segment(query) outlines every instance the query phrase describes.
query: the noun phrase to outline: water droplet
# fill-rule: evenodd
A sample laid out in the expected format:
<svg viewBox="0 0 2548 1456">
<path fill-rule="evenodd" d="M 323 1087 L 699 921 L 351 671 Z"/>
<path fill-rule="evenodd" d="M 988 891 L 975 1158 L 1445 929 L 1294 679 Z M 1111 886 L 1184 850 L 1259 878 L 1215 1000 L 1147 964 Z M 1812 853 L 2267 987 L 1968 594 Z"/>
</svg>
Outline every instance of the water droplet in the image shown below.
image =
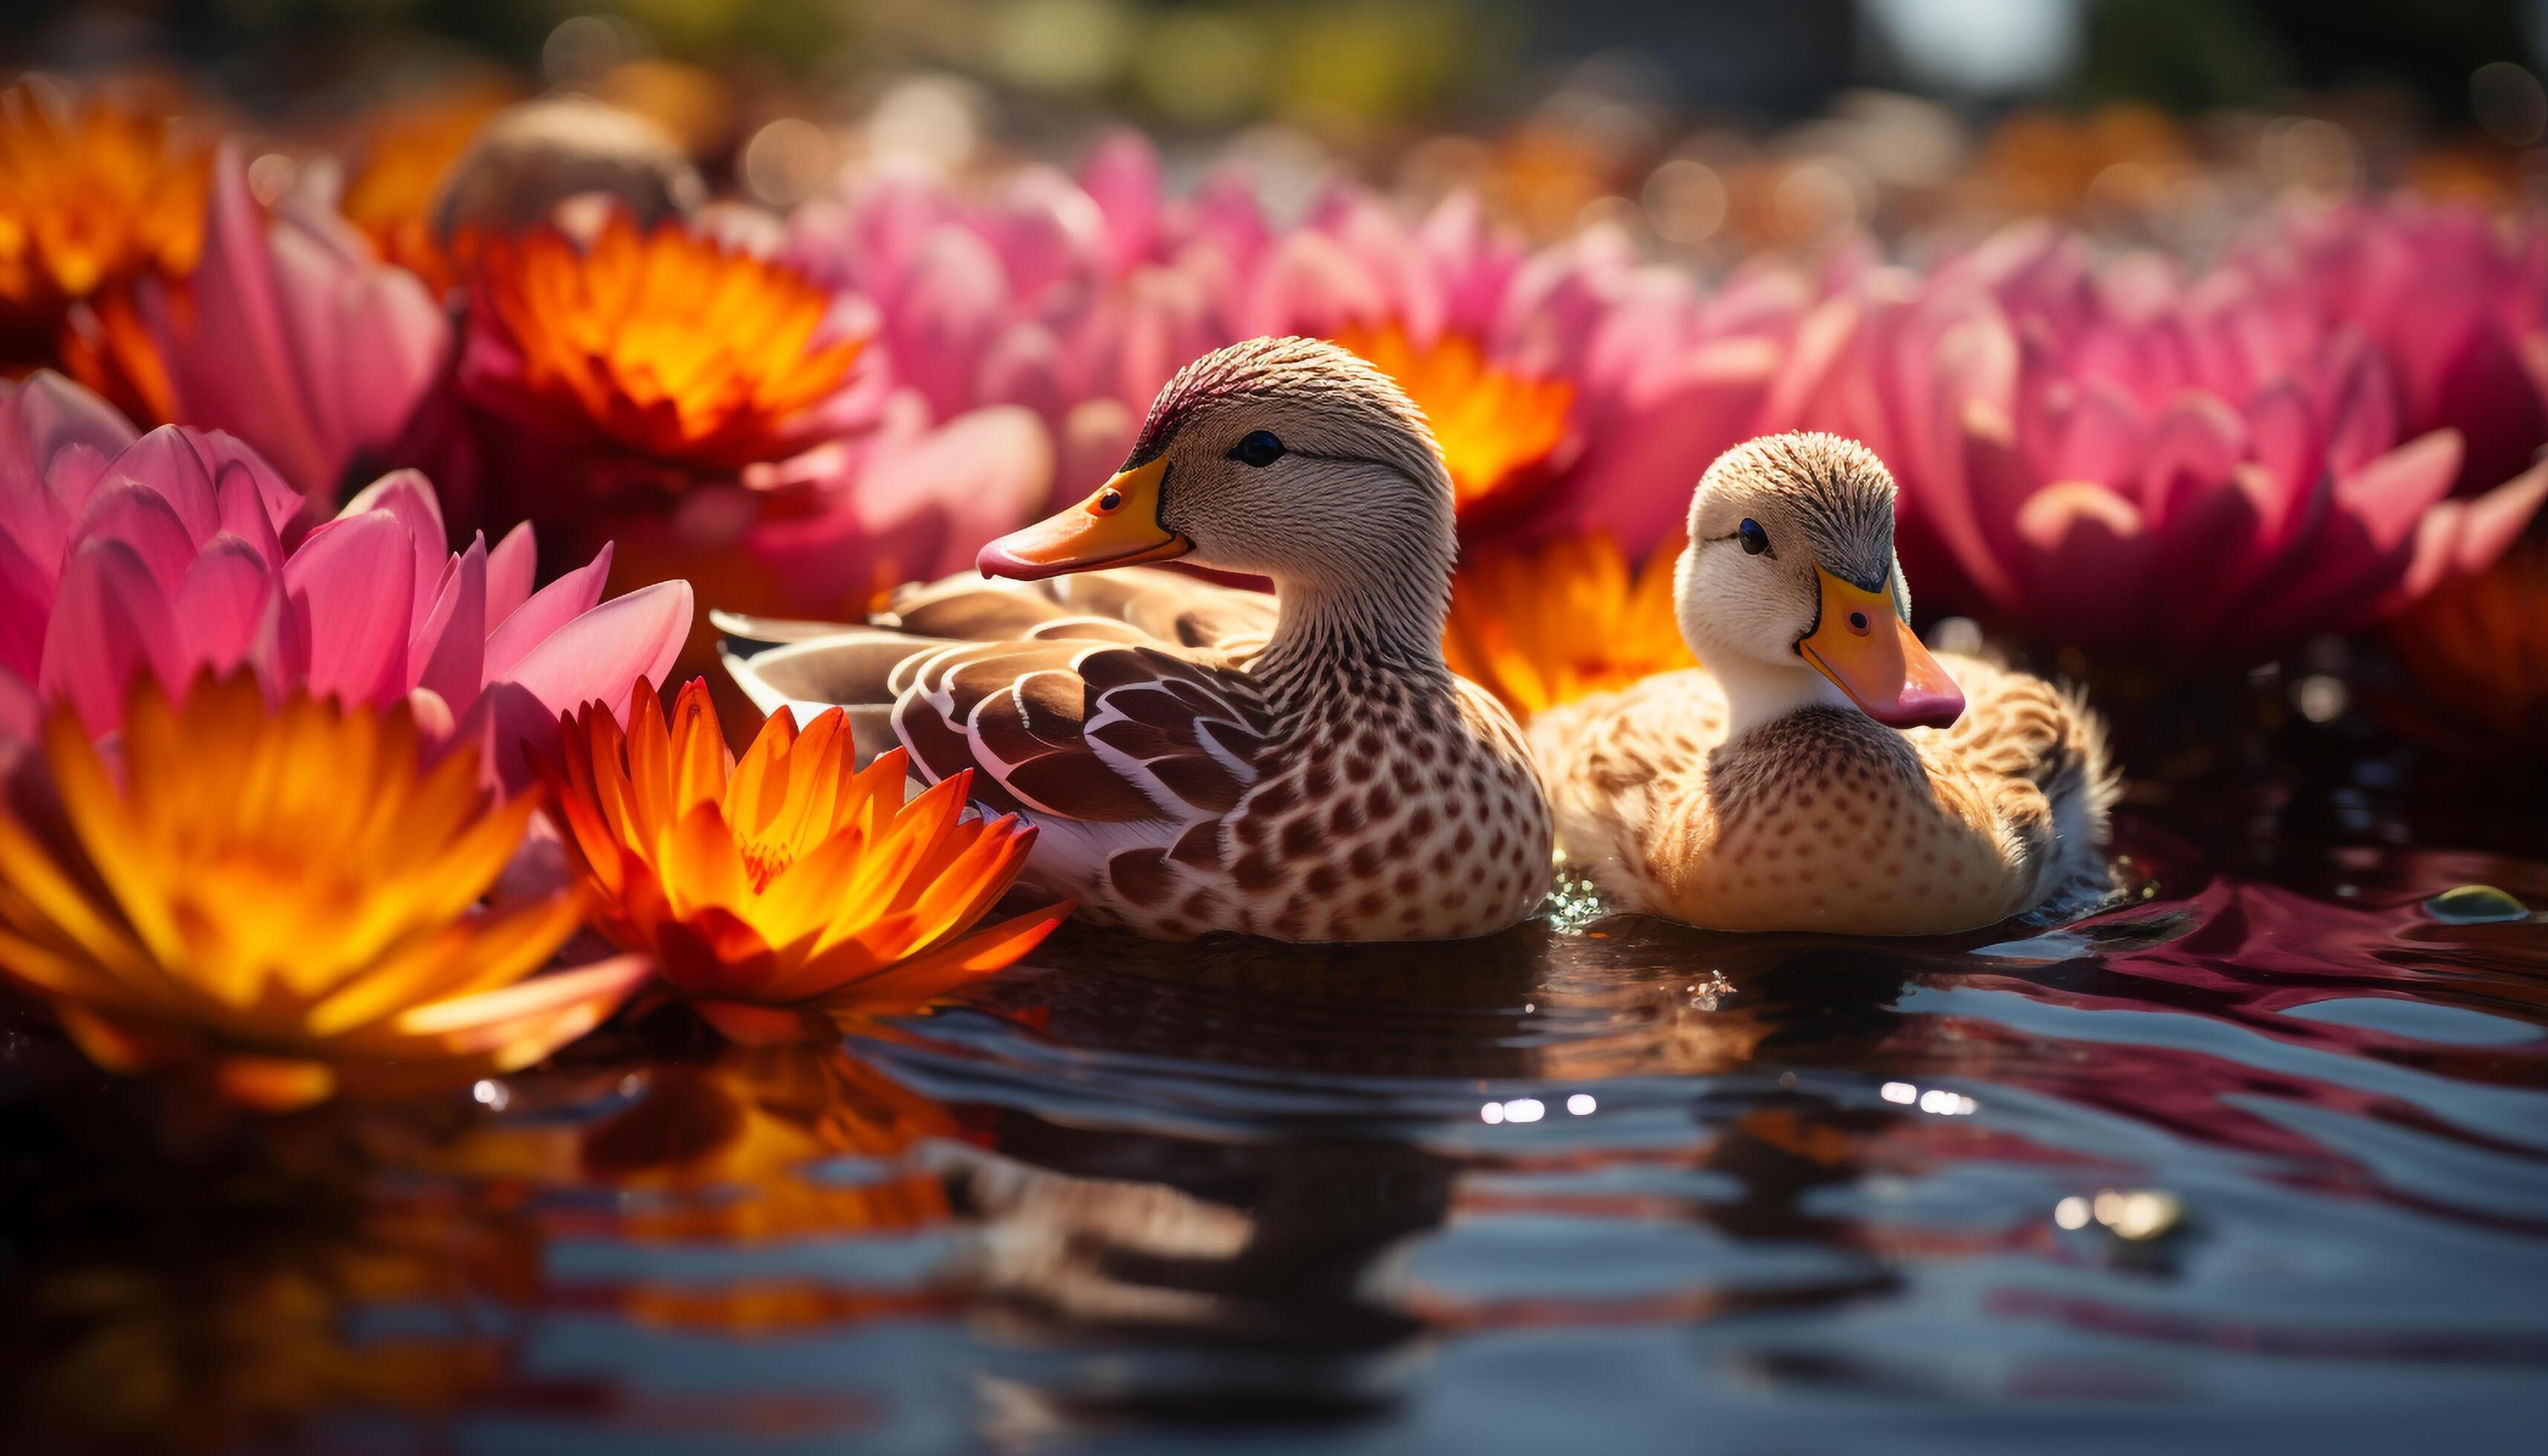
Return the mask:
<svg viewBox="0 0 2548 1456">
<path fill-rule="evenodd" d="M 2526 918 L 2528 911 L 2520 901 L 2503 890 L 2486 884 L 2468 884 L 2447 890 L 2425 902 L 2424 909 L 2435 920 L 2452 924 L 2471 924 L 2507 922 Z"/>
</svg>

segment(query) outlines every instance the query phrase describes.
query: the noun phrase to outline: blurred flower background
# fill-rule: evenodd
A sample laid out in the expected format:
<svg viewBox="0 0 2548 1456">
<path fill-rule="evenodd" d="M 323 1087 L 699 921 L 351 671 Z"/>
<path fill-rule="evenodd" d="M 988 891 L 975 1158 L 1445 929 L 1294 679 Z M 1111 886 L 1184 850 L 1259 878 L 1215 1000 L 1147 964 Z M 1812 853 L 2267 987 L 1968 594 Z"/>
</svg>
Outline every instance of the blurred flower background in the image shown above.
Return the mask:
<svg viewBox="0 0 2548 1456">
<path fill-rule="evenodd" d="M 1110 471 L 1156 388 L 1188 357 L 1261 331 L 1333 335 L 1398 374 L 1436 424 L 1477 555 L 1456 625 L 1526 702 L 1621 681 L 1674 656 L 1635 632 L 1581 630 L 1632 605 L 1612 565 L 1669 545 L 1688 487 L 1716 452 L 1759 431 L 1814 425 L 1866 439 L 1904 484 L 1902 546 L 1923 619 L 2100 683 L 2224 680 L 2448 593 L 2530 653 L 2532 572 L 2466 588 L 2531 526 L 2548 481 L 2528 471 L 2548 435 L 2548 105 L 2534 9 L 2447 2 L 2399 27 L 2372 7 L 2062 0 L 1803 0 L 1774 8 L 1385 0 L 1352 5 L 1081 0 L 471 5 L 95 5 L 0 22 L 26 72 L 0 100 L 0 356 L 74 377 L 136 421 L 228 431 L 321 508 L 397 466 L 429 475 L 456 549 L 529 520 L 576 561 L 611 548 L 611 591 L 686 579 L 705 606 L 799 616 L 854 615 L 898 582 L 965 568 L 976 546 Z M 2459 669 L 2441 698 L 2451 722 L 2501 744 L 2529 711 L 2487 671 Z M 708 668 L 703 611 L 680 667 Z M 719 684 L 738 749 L 751 724 Z"/>
<path fill-rule="evenodd" d="M 2477 850 L 2536 843 L 2548 708 L 2548 4 L 2497 0 L 102 0 L 0 8 L 0 1397 L 95 1436 L 274 1437 L 327 1408 L 590 1412 L 612 1391 L 687 1389 L 693 1345 L 635 1375 L 519 1358 L 548 1332 L 494 1308 L 623 1322 L 574 1355 L 663 1331 L 812 1331 L 959 1314 L 1226 1337 L 1329 1352 L 1493 1322 L 1372 1271 L 1447 1220 L 1539 1219 L 1501 1262 L 1563 1270 L 1560 1208 L 1641 1292 L 1676 1276 L 1623 1264 L 1660 1216 L 1824 1241 L 1860 1227 L 1802 1193 L 1865 1193 L 1861 1149 L 1975 1111 L 1960 1092 L 1856 1094 L 1809 1063 L 1957 1077 L 1991 1101 L 1988 1018 L 1910 1007 L 1907 979 L 2123 1016 L 2135 974 L 2223 983 L 2241 1038 L 2535 1082 L 2540 1041 L 2465 1053 L 2244 1006 L 2373 984 L 2392 1010 L 2537 1008 L 2514 898 L 2416 946 L 2424 893 L 2488 864 L 2537 904 L 2537 866 Z M 715 668 L 709 611 L 847 618 L 1105 480 L 1176 368 L 1230 340 L 1286 330 L 1331 336 L 1401 379 L 1442 442 L 1464 541 L 1445 653 L 1520 715 L 1689 664 L 1670 595 L 1688 491 L 1716 453 L 1759 432 L 1823 427 L 1873 445 L 1901 483 L 1899 542 L 1922 634 L 2085 682 L 2129 772 L 2127 881 L 2174 918 L 1888 960 L 1784 948 L 1647 927 L 1617 945 L 1537 925 L 1466 953 L 1075 952 L 1069 930 L 1015 972 L 1067 907 L 997 906 L 1033 834 L 856 765 L 844 717 L 763 720 Z M 2454 1264 L 2383 1231 L 2355 1257 L 2281 1185 L 2372 1187 L 2426 1115 L 2389 1105 L 2353 1162 L 2259 1113 L 2267 1093 L 2335 1120 L 2388 1093 L 2195 1038 L 2161 1057 L 2021 1019 L 1999 1029 L 2030 1098 L 2074 1066 L 2089 1122 L 1913 1155 L 2027 1187 L 2120 1119 L 2271 1155 L 2275 1246 L 2400 1279 L 2350 1314 L 2365 1331 Z M 1788 1056 L 1808 1065 L 1737 1122 L 1569 1148 L 1555 1182 L 1443 1130 L 1589 1129 L 1614 1093 L 1477 1102 L 1488 1081 L 1699 1078 Z M 835 1389 L 846 1370 L 956 1372 L 1005 1449 L 1126 1401 L 1118 1363 L 1073 1405 L 1007 1365 L 988 1377 L 928 1334 L 826 1353 L 777 1422 L 852 1426 L 905 1393 Z M 996 1090 L 898 1081 L 916 1008 L 961 995 L 976 1013 L 941 1034 L 1010 1061 Z M 1678 1157 L 1757 1202 L 1586 1192 L 1591 1165 Z M 2493 1140 L 2434 1158 L 2400 1208 L 2503 1199 Z M 2194 864 L 2270 864 L 2326 844 L 2325 885 L 2200 887 Z M 723 1432 L 738 1410 L 654 1393 L 614 1411 L 623 1437 L 671 1410 Z M 2248 1309 L 2199 1363 L 2309 1345 Z M 195 1093 L 260 1110 L 406 1097 L 209 1132 Z M 1906 1343 L 1989 1356 L 1961 1300 Z M 1737 1297 L 1636 1306 L 1677 1342 Z M 2127 1267 L 2136 1313 L 2166 1297 L 2173 1243 Z M 1273 1069 L 1263 1086 L 1158 1069 L 1216 1055 Z M 1369 1122 L 1376 1076 L 1448 1107 Z M 1433 1410 L 1509 1411 L 1508 1371 Z M 2506 986 L 2443 1007 L 2483 950 Z M 2266 1216 L 2216 1196 L 2190 1239 Z M 1517 1302 L 1534 1330 L 1599 1306 Z M 1747 1391 L 1811 1362 L 1778 1356 L 1744 1364 Z"/>
</svg>

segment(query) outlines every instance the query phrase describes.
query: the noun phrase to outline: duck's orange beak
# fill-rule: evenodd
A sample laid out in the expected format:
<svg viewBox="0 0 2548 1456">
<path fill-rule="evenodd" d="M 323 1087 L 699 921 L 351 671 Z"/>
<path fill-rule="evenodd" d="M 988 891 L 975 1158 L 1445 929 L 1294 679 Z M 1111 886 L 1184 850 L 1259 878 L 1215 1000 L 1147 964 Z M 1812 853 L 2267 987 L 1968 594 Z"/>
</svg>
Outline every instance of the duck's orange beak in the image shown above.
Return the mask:
<svg viewBox="0 0 2548 1456">
<path fill-rule="evenodd" d="M 1816 629 L 1798 644 L 1799 653 L 1872 718 L 1893 728 L 1944 727 L 1957 721 L 1966 703 L 1959 687 L 1897 613 L 1890 595 L 1862 589 L 1818 567 L 1821 586 L 1821 614 Z"/>
<path fill-rule="evenodd" d="M 977 569 L 984 575 L 1033 580 L 1097 569 L 1173 559 L 1193 550 L 1193 541 L 1165 526 L 1161 514 L 1167 461 L 1163 457 L 1119 474 L 1080 504 L 987 544 L 977 557 Z"/>
</svg>

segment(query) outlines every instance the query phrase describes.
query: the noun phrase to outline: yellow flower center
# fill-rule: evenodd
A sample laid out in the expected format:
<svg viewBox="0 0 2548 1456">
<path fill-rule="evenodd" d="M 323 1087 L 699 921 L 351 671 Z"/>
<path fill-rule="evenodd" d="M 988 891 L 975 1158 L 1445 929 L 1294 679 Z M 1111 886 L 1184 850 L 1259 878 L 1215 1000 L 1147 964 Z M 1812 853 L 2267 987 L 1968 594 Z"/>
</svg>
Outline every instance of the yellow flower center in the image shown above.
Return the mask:
<svg viewBox="0 0 2548 1456">
<path fill-rule="evenodd" d="M 115 283 L 145 273 L 181 278 L 198 263 L 210 174 L 210 153 L 178 144 L 165 121 L 103 101 L 74 109 L 27 85 L 0 90 L 0 313 L 21 329 L 49 330 L 67 306 Z"/>
<path fill-rule="evenodd" d="M 1439 444 L 1454 487 L 1458 512 L 1464 520 L 1502 511 L 1528 500 L 1549 483 L 1542 468 L 1567 437 L 1574 388 L 1566 380 L 1532 377 L 1489 364 L 1479 341 L 1462 333 L 1445 333 L 1428 345 L 1416 346 L 1399 324 L 1378 328 L 1358 326 L 1340 330 L 1333 340 L 1394 378 L 1423 412 Z"/>
<path fill-rule="evenodd" d="M 1625 686 L 1653 674 L 1694 667 L 1696 662 L 1681 635 L 1673 597 L 1673 570 L 1682 542 L 1668 541 L 1640 572 L 1632 573 L 1624 555 L 1605 537 L 1562 538 L 1530 550 L 1489 548 L 1466 559 L 1457 575 L 1445 634 L 1445 655 L 1454 671 L 1493 691 L 1520 718 L 1585 696 Z"/>
<path fill-rule="evenodd" d="M 784 458 L 810 445 L 811 416 L 847 380 L 864 341 L 823 338 L 832 300 L 822 289 L 791 271 L 668 223 L 641 233 L 626 214 L 614 214 L 587 249 L 553 227 L 485 241 L 477 259 L 480 324 L 505 335 L 521 358 L 522 378 L 503 386 L 555 419 L 583 424 L 620 447 L 667 464 L 718 471 Z"/>
</svg>

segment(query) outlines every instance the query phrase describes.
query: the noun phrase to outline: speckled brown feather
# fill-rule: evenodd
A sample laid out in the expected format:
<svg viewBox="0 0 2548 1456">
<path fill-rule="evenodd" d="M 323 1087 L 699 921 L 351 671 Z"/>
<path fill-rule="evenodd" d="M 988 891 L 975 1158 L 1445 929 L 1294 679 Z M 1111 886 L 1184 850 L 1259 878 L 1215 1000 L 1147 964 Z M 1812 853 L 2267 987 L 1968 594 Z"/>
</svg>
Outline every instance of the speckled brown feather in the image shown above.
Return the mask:
<svg viewBox="0 0 2548 1456">
<path fill-rule="evenodd" d="M 2110 785 L 2098 727 L 2075 700 L 2042 680 L 1969 658 L 1943 659 L 1968 697 L 1964 715 L 1953 728 L 1894 731 L 1849 708 L 1805 708 L 1727 741 L 1724 695 L 1703 670 L 1672 674 L 1539 715 L 1530 730 L 1571 865 L 1592 878 L 1613 904 L 1719 929 L 1816 929 L 1865 934 L 1933 934 L 1990 923 L 2036 906 L 2067 881 L 2096 873 Z"/>
<path fill-rule="evenodd" d="M 927 638 L 871 629 L 803 644 L 767 676 L 800 696 L 815 688 L 844 703 L 891 703 L 890 726 L 926 782 L 972 769 L 976 800 L 1042 827 L 1028 880 L 1080 901 L 1082 918 L 1171 940 L 1228 929 L 1294 941 L 1412 940 L 1474 935 L 1523 918 L 1544 896 L 1552 829 L 1527 747 L 1509 716 L 1483 691 L 1452 676 L 1356 661 L 1298 679 L 1276 702 L 1247 671 L 1272 617 L 1264 596 L 1137 567 L 1017 588 L 961 579 L 906 590 L 884 622 L 931 629 Z M 1003 640 L 947 640 L 969 628 Z"/>
</svg>

